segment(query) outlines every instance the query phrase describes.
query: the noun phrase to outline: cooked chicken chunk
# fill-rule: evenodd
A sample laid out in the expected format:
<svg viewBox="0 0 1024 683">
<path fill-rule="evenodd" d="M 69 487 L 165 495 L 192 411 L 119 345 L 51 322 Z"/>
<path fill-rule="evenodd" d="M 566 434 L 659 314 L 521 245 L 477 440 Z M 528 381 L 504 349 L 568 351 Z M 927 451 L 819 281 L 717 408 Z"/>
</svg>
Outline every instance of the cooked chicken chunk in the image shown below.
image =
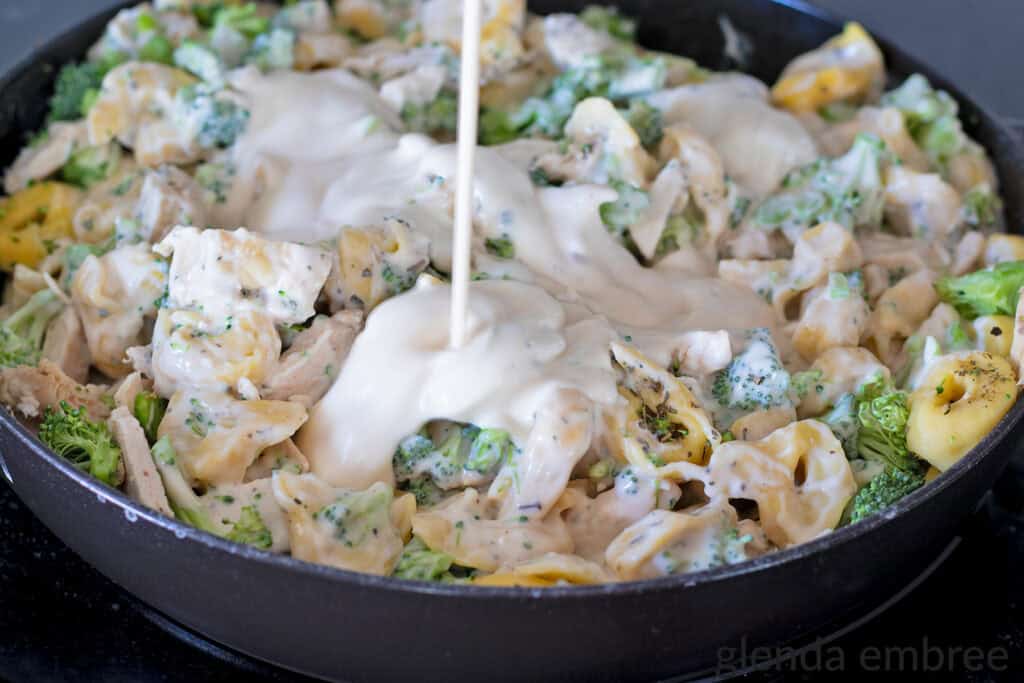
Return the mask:
<svg viewBox="0 0 1024 683">
<path fill-rule="evenodd" d="M 61 313 L 51 321 L 47 329 L 41 356 L 51 361 L 60 367 L 68 377 L 79 383 L 87 382 L 91 359 L 83 328 L 78 316 L 73 307 L 65 306 Z"/>
<path fill-rule="evenodd" d="M 13 407 L 28 418 L 40 418 L 47 407 L 58 405 L 62 400 L 74 407 L 84 407 L 92 419 L 105 419 L 110 413 L 110 400 L 109 387 L 104 385 L 80 384 L 65 374 L 58 365 L 44 358 L 40 362 L 38 367 L 20 366 L 0 369 L 0 402 Z"/>
<path fill-rule="evenodd" d="M 125 469 L 125 490 L 132 499 L 169 517 L 174 516 L 167 499 L 164 487 L 153 461 L 149 446 L 141 426 L 128 408 L 119 406 L 112 413 L 107 423 L 117 444 L 120 448 Z"/>
<path fill-rule="evenodd" d="M 362 325 L 362 312 L 354 310 L 343 310 L 330 317 L 318 317 L 311 327 L 299 334 L 290 348 L 282 356 L 278 367 L 264 384 L 261 392 L 262 398 L 278 400 L 293 399 L 310 406 L 319 401 L 330 387 Z"/>
</svg>

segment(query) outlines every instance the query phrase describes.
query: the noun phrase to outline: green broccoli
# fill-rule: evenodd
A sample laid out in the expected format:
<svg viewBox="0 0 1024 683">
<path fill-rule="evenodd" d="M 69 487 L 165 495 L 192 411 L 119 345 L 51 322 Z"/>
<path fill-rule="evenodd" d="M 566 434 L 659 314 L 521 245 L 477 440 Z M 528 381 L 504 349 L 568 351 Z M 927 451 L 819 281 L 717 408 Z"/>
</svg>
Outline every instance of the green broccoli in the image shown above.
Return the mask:
<svg viewBox="0 0 1024 683">
<path fill-rule="evenodd" d="M 401 113 L 401 117 L 410 131 L 433 134 L 454 133 L 457 125 L 457 95 L 449 91 L 442 91 L 434 100 L 426 104 L 415 104 L 409 103 L 403 106 Z"/>
<path fill-rule="evenodd" d="M 51 290 L 43 289 L 33 295 L 16 311 L 0 324 L 0 367 L 10 367 L 22 365 L 36 365 L 39 360 L 46 330 L 50 322 L 63 308 L 63 304 Z"/>
<path fill-rule="evenodd" d="M 428 437 L 425 431 L 406 437 L 399 445 L 393 457 L 393 467 L 399 483 L 413 482 L 428 479 L 441 490 L 467 484 L 471 482 L 483 484 L 493 478 L 497 471 L 514 453 L 515 447 L 506 431 L 498 429 L 481 429 L 473 425 L 461 425 L 457 423 L 450 423 L 434 430 L 436 441 Z M 418 498 L 433 499 L 437 497 L 431 487 L 407 486 Z"/>
<path fill-rule="evenodd" d="M 673 214 L 668 218 L 655 250 L 655 257 L 662 257 L 686 246 L 695 244 L 703 232 L 705 222 L 694 202 L 687 202 L 682 214 Z"/>
<path fill-rule="evenodd" d="M 852 502 L 852 509 L 850 518 L 851 524 L 859 521 L 888 507 L 920 487 L 925 483 L 924 475 L 919 471 L 908 471 L 895 467 L 887 467 L 883 472 L 875 477 L 857 493 Z"/>
<path fill-rule="evenodd" d="M 406 545 L 392 576 L 400 579 L 424 581 L 451 581 L 454 577 L 448 572 L 455 560 L 449 555 L 431 550 L 419 537 L 414 536 Z"/>
<path fill-rule="evenodd" d="M 794 373 L 791 375 L 791 387 L 797 399 L 802 399 L 812 392 L 819 393 L 823 392 L 825 387 L 822 382 L 824 375 L 822 370 L 818 369 L 813 369 Z"/>
<path fill-rule="evenodd" d="M 504 234 L 499 238 L 489 238 L 485 239 L 485 247 L 488 253 L 497 258 L 504 259 L 512 259 L 515 255 L 515 249 L 514 244 L 508 235 Z"/>
<path fill-rule="evenodd" d="M 859 423 L 857 438 L 857 452 L 862 459 L 884 463 L 888 466 L 910 472 L 917 472 L 922 462 L 911 453 L 907 445 L 906 432 L 909 410 L 906 393 L 894 389 L 880 372 L 876 377 L 862 385 L 857 395 L 857 415 Z"/>
<path fill-rule="evenodd" d="M 64 400 L 57 409 L 47 408 L 39 430 L 39 439 L 56 453 L 95 478 L 111 486 L 118 486 L 123 482 L 124 473 L 121 461 L 121 452 L 105 423 L 91 421 L 82 408 L 74 408 Z"/>
<path fill-rule="evenodd" d="M 203 148 L 226 148 L 231 146 L 244 131 L 250 118 L 250 113 L 233 100 L 219 97 L 217 91 L 206 85 L 192 85 L 181 89 L 176 96 L 188 115 L 195 118 L 198 122 L 197 140 Z"/>
<path fill-rule="evenodd" d="M 968 190 L 963 196 L 963 205 L 961 211 L 961 218 L 966 225 L 982 231 L 990 231 L 997 230 L 1002 224 L 1003 205 L 1000 196 L 986 183 L 981 183 Z"/>
<path fill-rule="evenodd" d="M 507 143 L 518 138 L 522 129 L 528 122 L 517 120 L 514 115 L 508 112 L 496 109 L 484 107 L 480 112 L 478 124 L 478 140 L 481 145 L 494 145 Z"/>
<path fill-rule="evenodd" d="M 857 401 L 855 395 L 849 393 L 841 396 L 829 412 L 818 418 L 828 426 L 839 441 L 847 458 L 854 458 L 858 453 L 858 436 L 860 429 Z"/>
<path fill-rule="evenodd" d="M 631 42 L 635 40 L 636 28 L 636 21 L 620 14 L 617 8 L 612 6 L 600 6 L 592 5 L 586 7 L 579 15 L 580 20 L 590 27 L 607 33 L 613 37 L 623 41 Z"/>
<path fill-rule="evenodd" d="M 961 315 L 970 320 L 985 315 L 1015 315 L 1019 293 L 1024 284 L 1024 260 L 1000 263 L 988 268 L 958 277 L 949 276 L 939 279 L 934 286 L 941 300 L 954 306 Z"/>
<path fill-rule="evenodd" d="M 250 2 L 242 5 L 223 6 L 213 11 L 212 22 L 214 29 L 223 26 L 229 27 L 250 39 L 267 32 L 271 26 L 268 18 L 259 15 L 259 10 L 255 3 Z"/>
<path fill-rule="evenodd" d="M 99 90 L 105 71 L 102 65 L 87 62 L 79 64 L 70 63 L 62 67 L 57 76 L 54 93 L 49 102 L 49 113 L 47 118 L 49 122 L 57 121 L 76 120 L 86 115 Z"/>
<path fill-rule="evenodd" d="M 146 41 L 139 49 L 139 59 L 143 61 L 165 64 L 169 65 L 173 63 L 174 47 L 170 40 L 165 36 L 161 34 L 155 34 Z"/>
<path fill-rule="evenodd" d="M 258 508 L 254 505 L 242 506 L 239 518 L 236 522 L 232 523 L 231 529 L 226 533 L 225 538 L 238 543 L 250 545 L 259 549 L 267 550 L 272 546 L 273 538 L 271 533 L 262 520 Z"/>
<path fill-rule="evenodd" d="M 872 226 L 880 224 L 884 205 L 884 185 L 882 181 L 882 169 L 890 156 L 883 141 L 872 134 L 859 134 L 850 149 L 844 156 L 834 159 L 822 159 L 792 172 L 783 180 L 781 190 L 758 205 L 753 215 L 754 223 L 765 229 L 779 229 L 793 242 L 807 229 L 822 222 L 831 221 L 838 223 L 850 230 L 860 226 Z"/>
<path fill-rule="evenodd" d="M 630 227 L 637 222 L 641 215 L 650 205 L 648 193 L 643 190 L 624 182 L 615 180 L 609 184 L 619 195 L 615 201 L 602 203 L 599 207 L 599 213 L 602 221 L 609 231 L 621 240 L 627 236 Z"/>
<path fill-rule="evenodd" d="M 444 497 L 444 491 L 439 487 L 429 478 L 417 478 L 404 481 L 399 483 L 399 488 L 414 495 L 418 507 L 423 508 L 438 504 Z"/>
<path fill-rule="evenodd" d="M 638 96 L 648 94 L 662 88 L 667 77 L 667 65 L 662 57 L 639 57 L 625 52 L 612 52 L 586 59 L 583 64 L 560 73 L 543 96 L 529 98 L 513 113 L 485 111 L 481 122 L 480 139 L 483 144 L 496 144 L 524 136 L 538 135 L 559 138 L 577 103 L 587 97 L 598 96 L 620 103 L 625 103 Z M 649 117 L 648 128 L 653 120 Z"/>
<path fill-rule="evenodd" d="M 246 63 L 253 64 L 264 71 L 280 69 L 291 69 L 294 61 L 295 32 L 286 28 L 274 28 L 268 32 L 260 34 L 253 41 L 251 49 L 245 58 Z"/>
<path fill-rule="evenodd" d="M 767 328 L 754 328 L 749 334 L 747 347 L 731 361 L 727 367 L 715 374 L 712 380 L 711 393 L 721 407 L 744 411 L 750 411 L 778 406 L 789 402 L 790 375 L 783 365 Z"/>
<path fill-rule="evenodd" d="M 663 137 L 663 119 L 661 111 L 641 99 L 636 98 L 630 101 L 628 109 L 623 112 L 624 116 L 639 137 L 643 146 L 649 149 L 656 147 Z"/>
<path fill-rule="evenodd" d="M 482 474 L 492 472 L 511 457 L 515 447 L 508 432 L 500 429 L 481 429 L 473 436 L 465 465 L 465 468 Z"/>
<path fill-rule="evenodd" d="M 903 114 L 908 133 L 927 154 L 935 167 L 945 171 L 951 158 L 962 151 L 966 146 L 968 141 L 958 117 L 958 104 L 947 92 L 934 89 L 926 77 L 915 73 L 896 89 L 885 94 L 881 99 L 882 106 L 898 108 Z"/>
<path fill-rule="evenodd" d="M 377 482 L 364 491 L 348 491 L 340 493 L 335 501 L 313 513 L 313 519 L 321 523 L 325 523 L 333 527 L 332 537 L 347 547 L 356 547 L 377 535 L 379 529 L 386 528 L 390 525 L 390 511 L 393 495 L 391 487 L 381 482 Z"/>
<path fill-rule="evenodd" d="M 224 67 L 218 54 L 208 47 L 194 41 L 186 40 L 173 52 L 173 64 L 193 74 L 214 88 L 218 88 L 224 85 L 225 72 Z"/>
<path fill-rule="evenodd" d="M 143 429 L 150 444 L 157 442 L 157 434 L 159 425 L 163 418 L 168 404 L 167 400 L 150 391 L 142 391 L 136 395 L 133 406 L 133 413 Z"/>
<path fill-rule="evenodd" d="M 110 176 L 120 163 L 121 155 L 121 147 L 115 143 L 103 145 L 82 147 L 73 151 L 59 172 L 62 180 L 86 189 Z"/>
</svg>

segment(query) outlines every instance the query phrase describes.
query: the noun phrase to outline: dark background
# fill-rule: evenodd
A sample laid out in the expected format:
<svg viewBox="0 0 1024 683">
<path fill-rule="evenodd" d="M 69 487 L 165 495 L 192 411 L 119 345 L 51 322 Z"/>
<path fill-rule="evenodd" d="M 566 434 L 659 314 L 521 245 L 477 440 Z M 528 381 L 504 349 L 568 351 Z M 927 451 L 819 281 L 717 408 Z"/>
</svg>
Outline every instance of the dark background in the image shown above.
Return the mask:
<svg viewBox="0 0 1024 683">
<path fill-rule="evenodd" d="M 225 661 L 225 653 L 202 652 L 164 633 L 137 603 L 81 562 L 33 518 L 0 478 L 0 679 L 16 683 L 75 680 L 120 682 L 245 680 L 254 682 L 286 679 L 242 661 Z M 899 675 L 900 681 L 1022 681 L 1024 668 L 1024 579 L 1019 568 L 1024 567 L 1024 486 L 1024 474 L 1003 479 L 1003 487 L 1015 489 L 990 498 L 965 530 L 963 542 L 934 576 L 871 625 L 837 641 L 848 663 L 846 680 L 864 680 L 865 673 L 848 671 L 866 648 L 904 645 L 921 650 L 923 640 L 945 647 L 973 645 L 1008 657 L 1008 672 L 937 671 L 925 676 Z M 1017 54 L 1010 50 L 1024 34 L 1024 0 L 817 0 L 813 4 L 859 19 L 870 29 L 931 64 L 996 113 L 1024 122 L 1024 91 Z M 0 0 L 0 73 L 30 53 L 31 49 L 113 2 L 109 0 Z M 756 680 L 836 681 L 840 676 L 823 672 L 824 662 L 810 657 L 794 670 L 789 666 Z M 696 2 L 700 0 L 663 0 L 667 2 Z"/>
</svg>

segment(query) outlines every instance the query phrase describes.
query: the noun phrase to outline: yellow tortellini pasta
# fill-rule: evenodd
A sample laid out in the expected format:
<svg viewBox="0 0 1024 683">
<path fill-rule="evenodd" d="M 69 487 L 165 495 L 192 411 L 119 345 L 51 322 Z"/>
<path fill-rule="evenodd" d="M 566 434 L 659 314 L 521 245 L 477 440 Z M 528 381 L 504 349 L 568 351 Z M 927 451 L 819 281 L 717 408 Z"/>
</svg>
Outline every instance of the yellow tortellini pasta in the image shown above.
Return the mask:
<svg viewBox="0 0 1024 683">
<path fill-rule="evenodd" d="M 988 434 L 1011 407 L 1017 398 L 1017 388 L 1012 367 L 1006 359 L 984 352 L 960 352 L 940 358 L 932 364 L 920 386 L 910 397 L 910 415 L 907 427 L 907 443 L 910 450 L 942 472 L 948 469 Z"/>
<path fill-rule="evenodd" d="M 794 111 L 814 111 L 823 106 L 840 101 L 864 100 L 881 89 L 885 78 L 885 70 L 882 52 L 860 24 L 852 22 L 846 25 L 843 32 L 825 43 L 818 49 L 800 56 L 788 65 L 772 90 L 772 99 L 778 105 Z"/>
<path fill-rule="evenodd" d="M 248 469 L 264 449 L 291 437 L 307 418 L 306 409 L 300 404 L 287 401 L 258 400 L 237 400 L 222 392 L 178 391 L 170 399 L 165 416 L 159 427 L 159 436 L 168 436 L 178 455 L 183 473 L 193 483 L 218 485 L 242 482 Z"/>
<path fill-rule="evenodd" d="M 700 464 L 705 463 L 720 438 L 709 417 L 683 382 L 666 369 L 657 365 L 630 346 L 613 342 L 612 355 L 625 372 L 625 380 L 620 391 L 627 403 L 626 414 L 621 429 L 623 437 L 623 454 L 626 460 L 635 464 L 663 464 L 682 460 Z"/>
<path fill-rule="evenodd" d="M 275 498 L 288 516 L 292 556 L 297 558 L 349 570 L 384 575 L 390 574 L 396 566 L 403 549 L 403 535 L 399 525 L 407 513 L 407 500 L 394 499 L 391 488 L 379 482 L 362 491 L 354 491 L 332 487 L 311 474 L 300 475 L 279 471 L 273 475 L 273 490 Z"/>
<path fill-rule="evenodd" d="M 768 538 L 777 546 L 784 547 L 810 540 L 834 528 L 840 521 L 844 508 L 857 489 L 852 471 L 840 444 L 826 424 L 813 420 L 804 420 L 776 430 L 763 439 L 754 442 L 734 441 L 723 444 L 716 449 L 709 464 L 709 477 L 713 489 L 730 498 L 754 500 L 757 504 L 761 524 Z"/>
</svg>

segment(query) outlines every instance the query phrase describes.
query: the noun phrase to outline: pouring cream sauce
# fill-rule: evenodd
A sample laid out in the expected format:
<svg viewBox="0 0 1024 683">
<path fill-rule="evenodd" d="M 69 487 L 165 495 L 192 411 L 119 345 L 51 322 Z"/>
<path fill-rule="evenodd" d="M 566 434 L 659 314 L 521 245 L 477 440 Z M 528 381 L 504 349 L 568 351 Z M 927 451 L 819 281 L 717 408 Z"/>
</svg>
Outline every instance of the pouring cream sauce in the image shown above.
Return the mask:
<svg viewBox="0 0 1024 683">
<path fill-rule="evenodd" d="M 297 441 L 317 474 L 332 484 L 363 488 L 375 481 L 392 482 L 391 457 L 399 441 L 430 419 L 445 418 L 505 429 L 522 445 L 538 406 L 557 388 L 577 388 L 598 405 L 618 400 L 608 354 L 610 340 L 635 333 L 643 351 L 666 363 L 674 340 L 686 331 L 771 326 L 775 320 L 767 304 L 749 289 L 720 280 L 641 266 L 606 230 L 599 216 L 599 205 L 615 199 L 615 192 L 603 186 L 534 187 L 525 168 L 497 148 L 477 149 L 475 229 L 479 237 L 509 236 L 532 284 L 507 281 L 474 282 L 470 289 L 469 341 L 458 353 L 447 350 L 449 287 L 443 284 L 423 284 L 378 306 L 369 317 L 331 390 L 313 410 Z M 423 135 L 398 135 L 395 116 L 366 83 L 338 69 L 308 74 L 281 72 L 267 76 L 245 71 L 235 82 L 250 100 L 253 119 L 234 151 L 239 175 L 228 204 L 242 207 L 239 222 L 274 238 L 309 242 L 332 239 L 344 225 L 372 224 L 395 215 L 432 240 L 431 259 L 440 270 L 450 268 L 452 186 L 455 173 L 455 146 L 438 144 Z M 481 243 L 473 249 L 478 267 L 488 259 Z"/>
</svg>

